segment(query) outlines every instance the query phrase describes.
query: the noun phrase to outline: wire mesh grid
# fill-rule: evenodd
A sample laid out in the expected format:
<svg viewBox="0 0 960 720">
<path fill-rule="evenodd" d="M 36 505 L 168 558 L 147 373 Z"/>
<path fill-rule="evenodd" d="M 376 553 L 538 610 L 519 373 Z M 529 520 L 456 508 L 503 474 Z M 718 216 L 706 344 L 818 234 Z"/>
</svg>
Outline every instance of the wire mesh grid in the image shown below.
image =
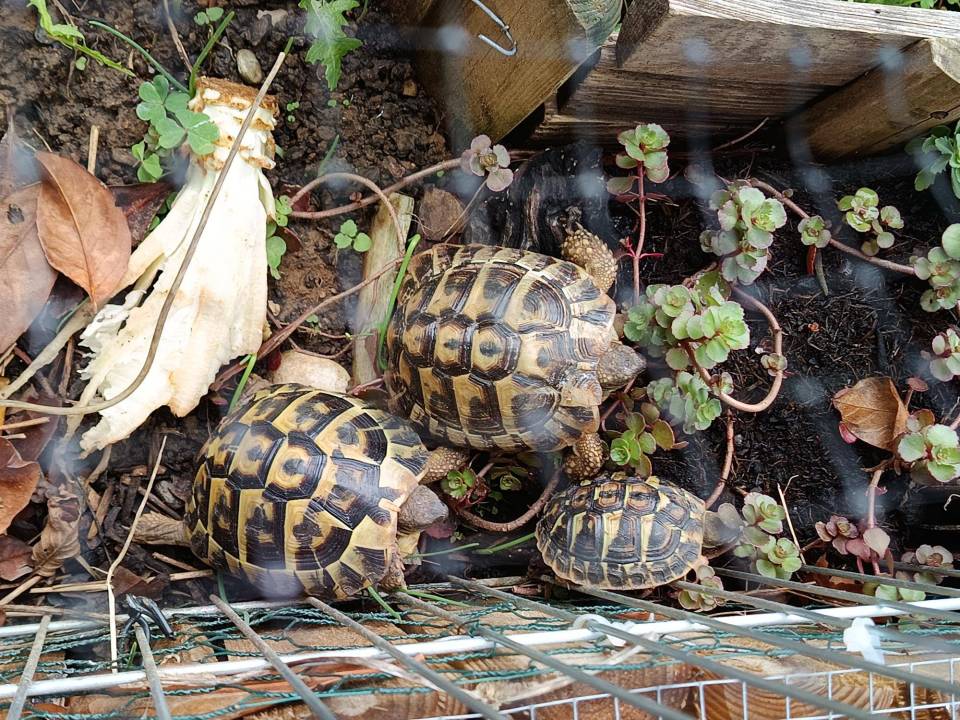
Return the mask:
<svg viewBox="0 0 960 720">
<path fill-rule="evenodd" d="M 714 719 L 874 717 L 960 719 L 960 614 L 960 599 L 946 598 L 892 608 L 874 604 L 825 609 L 798 608 L 738 592 L 738 612 L 711 618 L 621 595 L 602 593 L 605 598 L 542 602 L 465 580 L 392 595 L 390 612 L 343 612 L 322 603 L 222 603 L 168 612 L 175 637 L 130 637 L 114 672 L 107 653 L 109 633 L 103 620 L 44 620 L 0 627 L 0 705 L 10 718 L 88 719 L 140 717 L 179 718 L 289 717 L 496 718 L 687 718 Z M 875 624 L 870 618 L 888 618 L 886 625 Z"/>
</svg>

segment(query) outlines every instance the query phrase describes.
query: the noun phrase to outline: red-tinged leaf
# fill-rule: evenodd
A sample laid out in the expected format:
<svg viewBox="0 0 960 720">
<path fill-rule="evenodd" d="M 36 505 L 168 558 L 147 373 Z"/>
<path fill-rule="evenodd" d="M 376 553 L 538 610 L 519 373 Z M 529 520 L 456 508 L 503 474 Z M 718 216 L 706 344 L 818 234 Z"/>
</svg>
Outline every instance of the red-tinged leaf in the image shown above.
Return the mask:
<svg viewBox="0 0 960 720">
<path fill-rule="evenodd" d="M 16 515 L 27 506 L 41 476 L 41 470 L 38 463 L 22 459 L 16 449 L 9 440 L 0 438 L 0 533 L 5 533 Z"/>
<path fill-rule="evenodd" d="M 19 539 L 3 534 L 0 538 L 0 579 L 11 582 L 32 571 L 32 551 L 29 545 Z"/>
<path fill-rule="evenodd" d="M 132 237 L 132 241 L 135 246 L 147 235 L 147 229 L 173 188 L 171 184 L 161 180 L 153 183 L 143 183 L 132 185 L 122 185 L 109 187 L 115 199 L 116 204 L 124 214 Z"/>
<path fill-rule="evenodd" d="M 39 171 L 32 152 L 18 139 L 13 122 L 14 115 L 13 108 L 7 107 L 8 126 L 6 132 L 0 143 L 0 199 L 4 198 L 15 190 L 39 181 Z"/>
<path fill-rule="evenodd" d="M 846 545 L 846 550 L 848 552 L 864 561 L 870 561 L 873 556 L 870 548 L 863 539 L 861 536 L 856 538 L 848 539 Z"/>
<path fill-rule="evenodd" d="M 873 527 L 864 531 L 862 535 L 864 541 L 868 547 L 880 556 L 884 555 L 890 543 L 890 537 L 885 531 L 877 527 Z"/>
<path fill-rule="evenodd" d="M 58 275 L 47 261 L 38 238 L 36 216 L 39 185 L 35 184 L 22 189 L 0 201 L 0 309 L 0 353 L 7 349 L 29 326 L 42 309 Z"/>
<path fill-rule="evenodd" d="M 909 377 L 907 380 L 907 385 L 916 392 L 926 392 L 929 388 L 928 384 L 920 378 L 916 377 Z"/>
<path fill-rule="evenodd" d="M 888 449 L 892 446 L 894 440 L 906 430 L 908 412 L 890 377 L 875 377 L 862 380 L 852 387 L 841 390 L 833 397 L 833 404 L 840 413 L 842 422 L 850 433 L 860 440 L 879 448 Z"/>
<path fill-rule="evenodd" d="M 127 269 L 131 250 L 131 234 L 124 214 L 115 204 L 113 194 L 95 177 L 71 159 L 42 152 L 36 155 L 43 173 L 37 213 L 37 226 L 41 243 L 50 264 L 87 291 L 96 307 L 102 306 L 119 288 L 120 282 Z"/>
<path fill-rule="evenodd" d="M 852 433 L 850 431 L 844 423 L 840 422 L 838 425 L 838 430 L 845 443 L 852 444 L 857 441 L 857 437 Z"/>
</svg>

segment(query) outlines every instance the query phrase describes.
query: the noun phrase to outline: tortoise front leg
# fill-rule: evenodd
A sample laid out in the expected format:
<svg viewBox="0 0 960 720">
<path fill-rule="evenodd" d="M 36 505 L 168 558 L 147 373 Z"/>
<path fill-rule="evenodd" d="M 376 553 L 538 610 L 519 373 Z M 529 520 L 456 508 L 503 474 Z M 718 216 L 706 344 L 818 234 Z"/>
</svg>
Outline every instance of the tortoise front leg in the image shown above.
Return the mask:
<svg viewBox="0 0 960 720">
<path fill-rule="evenodd" d="M 583 434 L 572 448 L 572 452 L 568 454 L 563 464 L 564 471 L 571 480 L 579 481 L 593 478 L 599 473 L 606 459 L 605 447 L 598 433 Z"/>
</svg>

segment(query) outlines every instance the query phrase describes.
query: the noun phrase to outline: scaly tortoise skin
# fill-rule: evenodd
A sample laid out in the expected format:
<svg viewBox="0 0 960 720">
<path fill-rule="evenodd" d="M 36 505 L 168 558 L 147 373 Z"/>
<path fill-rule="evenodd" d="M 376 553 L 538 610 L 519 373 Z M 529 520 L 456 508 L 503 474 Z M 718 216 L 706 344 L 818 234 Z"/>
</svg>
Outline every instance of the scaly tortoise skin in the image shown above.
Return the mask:
<svg viewBox="0 0 960 720">
<path fill-rule="evenodd" d="M 411 265 L 399 292 L 397 308 L 387 330 L 388 370 L 384 373 L 393 412 L 409 418 L 417 429 L 440 442 L 477 449 L 552 451 L 574 445 L 586 434 L 596 433 L 599 426 L 599 407 L 605 387 L 598 378 L 598 360 L 615 345 L 624 350 L 635 365 L 643 360 L 617 341 L 613 327 L 616 305 L 580 265 L 532 252 L 480 245 L 464 246 L 440 246 Z"/>
<path fill-rule="evenodd" d="M 290 384 L 260 390 L 228 416 L 201 451 L 202 459 L 187 506 L 186 525 L 193 553 L 212 566 L 247 580 L 268 596 L 309 594 L 332 599 L 346 598 L 371 585 L 402 582 L 401 550 L 411 552 L 420 533 L 398 533 L 398 511 L 423 477 L 429 455 L 409 423 L 354 398 Z"/>
<path fill-rule="evenodd" d="M 571 486 L 549 500 L 536 529 L 537 545 L 545 561 L 558 577 L 582 585 L 608 589 L 629 590 L 654 587 L 672 582 L 684 576 L 700 558 L 703 541 L 705 508 L 702 500 L 682 489 L 653 477 L 644 479 L 614 472 Z"/>
</svg>

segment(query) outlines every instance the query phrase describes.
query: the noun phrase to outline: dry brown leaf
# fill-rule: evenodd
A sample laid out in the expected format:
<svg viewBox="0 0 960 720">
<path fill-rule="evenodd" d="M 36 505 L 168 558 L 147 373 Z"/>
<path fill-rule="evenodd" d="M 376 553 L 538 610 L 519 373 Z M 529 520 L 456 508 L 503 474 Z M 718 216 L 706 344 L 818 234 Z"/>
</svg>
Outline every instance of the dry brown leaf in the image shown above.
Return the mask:
<svg viewBox="0 0 960 720">
<path fill-rule="evenodd" d="M 67 559 L 77 556 L 80 552 L 79 535 L 80 506 L 78 498 L 72 494 L 50 495 L 47 500 L 48 515 L 39 540 L 33 549 L 33 556 L 35 572 L 46 577 L 54 575 Z"/>
<path fill-rule="evenodd" d="M 37 425 L 17 429 L 16 434 L 26 436 L 11 441 L 14 445 L 22 458 L 27 461 L 34 461 L 38 459 L 58 429 L 60 417 L 45 415 L 39 412 L 23 412 L 16 415 L 16 420 L 10 419 L 9 422 L 47 418 L 47 422 Z M 29 402 L 58 407 L 63 404 L 60 399 L 38 393 L 31 389 L 24 393 L 21 399 Z"/>
<path fill-rule="evenodd" d="M 23 460 L 10 441 L 0 438 L 0 533 L 5 533 L 16 515 L 27 506 L 41 476 L 41 469 L 37 462 Z"/>
<path fill-rule="evenodd" d="M 0 353 L 9 347 L 30 325 L 42 309 L 53 287 L 57 274 L 47 261 L 38 237 L 36 215 L 40 186 L 35 184 L 19 190 L 0 201 L 0 306 L 3 310 L 0 320 Z"/>
<path fill-rule="evenodd" d="M 32 550 L 24 541 L 3 534 L 0 538 L 0 579 L 10 582 L 18 579 L 32 570 Z"/>
<path fill-rule="evenodd" d="M 124 213 L 116 206 L 113 194 L 97 178 L 71 159 L 41 151 L 36 157 L 43 169 L 43 180 L 38 201 L 37 226 L 42 247 L 50 264 L 88 292 L 95 306 L 100 308 L 119 288 L 120 282 L 127 269 L 131 250 L 131 235 Z"/>
<path fill-rule="evenodd" d="M 841 390 L 833 397 L 833 404 L 840 413 L 842 421 L 850 433 L 860 440 L 879 448 L 889 449 L 895 439 L 906 430 L 908 412 L 896 389 L 892 380 L 888 377 L 876 377 L 862 380 L 852 387 Z"/>
<path fill-rule="evenodd" d="M 138 244 L 145 236 L 150 223 L 174 187 L 163 180 L 151 183 L 143 183 L 131 185 L 108 186 L 114 196 L 116 204 L 125 215 L 132 237 L 133 243 Z"/>
<path fill-rule="evenodd" d="M 39 173 L 36 162 L 31 152 L 18 139 L 13 122 L 14 114 L 13 108 L 7 107 L 8 128 L 3 138 L 0 142 L 0 199 L 4 198 L 18 188 L 35 183 L 39 181 Z"/>
</svg>

